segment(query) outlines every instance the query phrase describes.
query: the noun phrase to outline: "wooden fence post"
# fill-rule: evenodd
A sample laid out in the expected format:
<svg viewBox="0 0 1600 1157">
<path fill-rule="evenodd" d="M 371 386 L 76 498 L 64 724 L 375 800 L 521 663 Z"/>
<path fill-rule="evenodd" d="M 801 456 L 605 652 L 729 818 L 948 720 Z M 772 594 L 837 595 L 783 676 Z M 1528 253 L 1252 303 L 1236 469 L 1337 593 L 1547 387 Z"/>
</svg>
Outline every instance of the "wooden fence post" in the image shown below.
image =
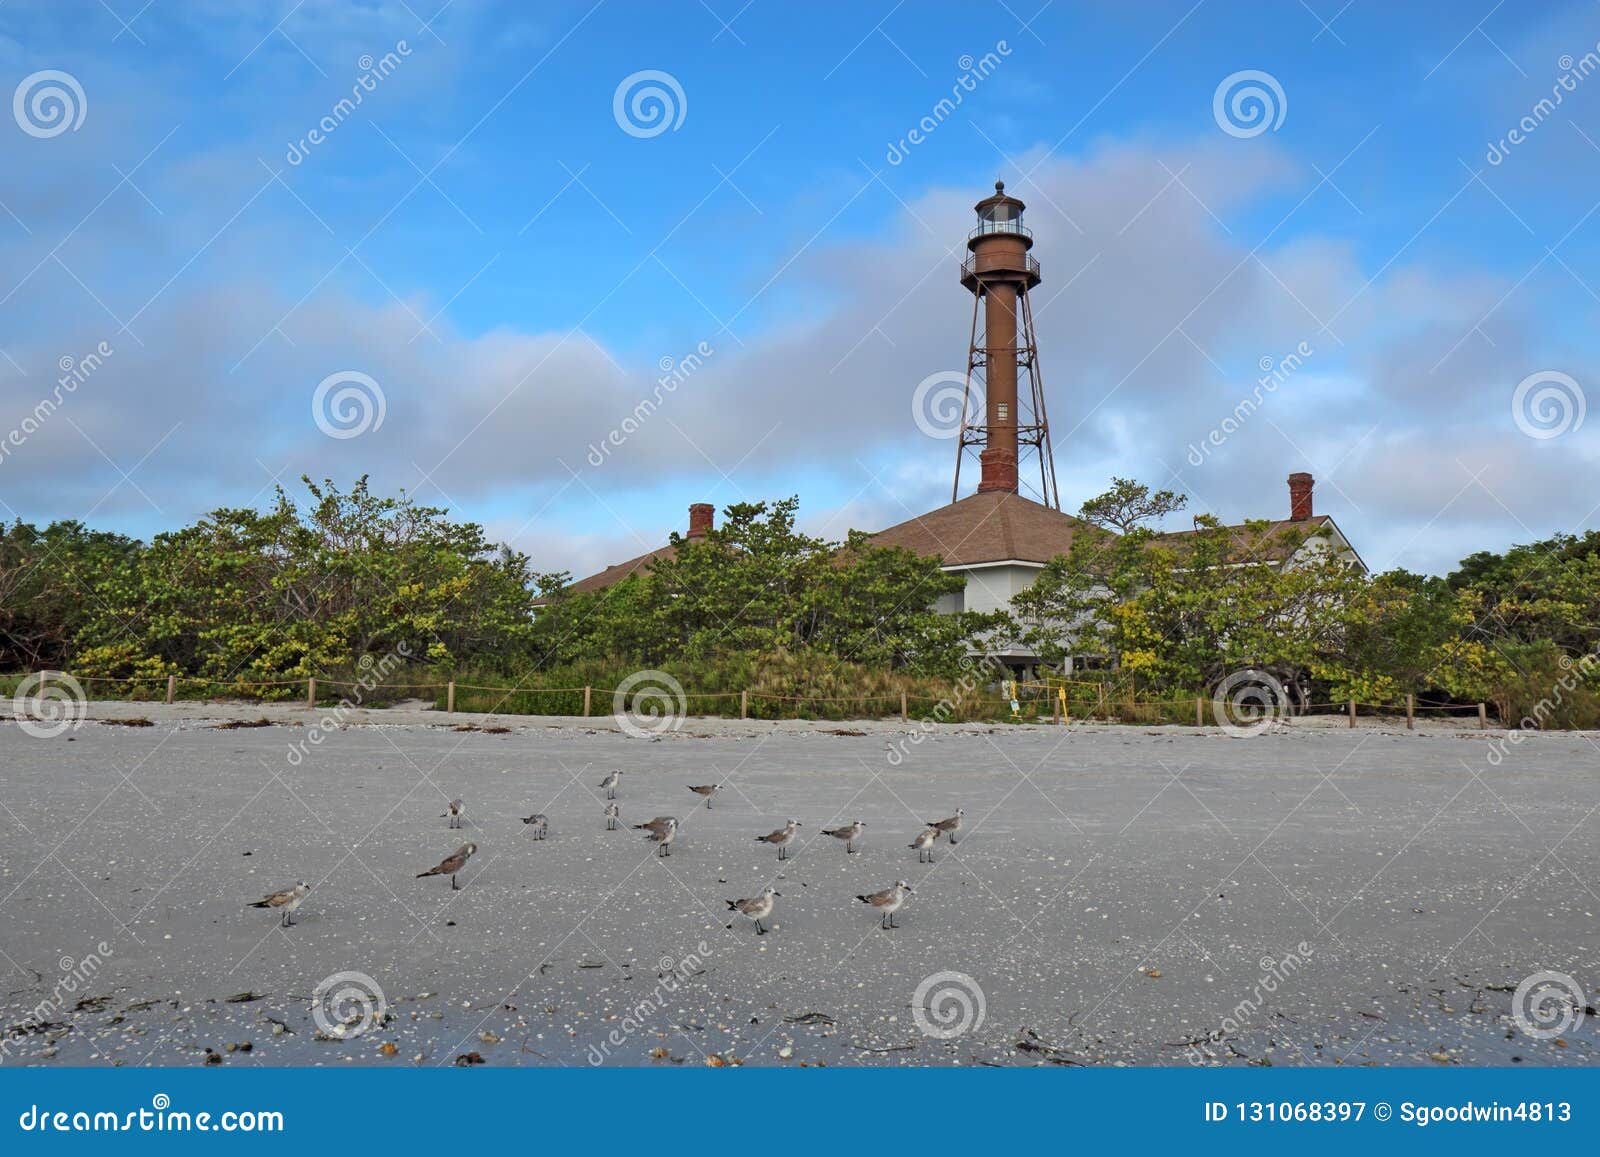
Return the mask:
<svg viewBox="0 0 1600 1157">
<path fill-rule="evenodd" d="M 1487 724 L 1486 705 L 1481 702 L 1477 705 L 1480 730 L 1487 730 Z"/>
<path fill-rule="evenodd" d="M 308 689 L 306 706 L 311 709 L 314 709 L 316 705 L 316 678 L 311 676 L 308 680 Z"/>
<path fill-rule="evenodd" d="M 748 718 L 748 697 L 749 693 L 747 689 L 740 692 L 740 718 L 743 720 Z"/>
<path fill-rule="evenodd" d="M 1195 701 L 1195 718 L 1197 727 L 1203 727 L 1203 707 L 1204 701 L 1202 697 L 1197 697 Z"/>
<path fill-rule="evenodd" d="M 902 723 L 908 722 L 908 706 L 907 693 L 903 690 L 900 696 L 900 714 Z"/>
<path fill-rule="evenodd" d="M 174 703 L 176 687 L 176 676 L 170 673 L 167 679 L 166 704 L 170 705 Z"/>
<path fill-rule="evenodd" d="M 1356 726 L 1356 710 L 1357 706 L 1356 701 L 1352 698 L 1349 702 L 1348 708 L 1349 720 L 1349 727 L 1353 730 Z"/>
<path fill-rule="evenodd" d="M 1407 730 L 1414 730 L 1414 721 L 1415 699 L 1414 694 L 1408 693 L 1406 707 Z"/>
<path fill-rule="evenodd" d="M 454 713 L 455 709 L 455 699 L 456 685 L 453 679 L 449 681 L 447 688 L 447 702 L 446 707 L 447 713 Z"/>
<path fill-rule="evenodd" d="M 591 714 L 592 694 L 592 686 L 586 685 L 584 689 L 584 700 L 583 715 L 587 717 Z"/>
</svg>

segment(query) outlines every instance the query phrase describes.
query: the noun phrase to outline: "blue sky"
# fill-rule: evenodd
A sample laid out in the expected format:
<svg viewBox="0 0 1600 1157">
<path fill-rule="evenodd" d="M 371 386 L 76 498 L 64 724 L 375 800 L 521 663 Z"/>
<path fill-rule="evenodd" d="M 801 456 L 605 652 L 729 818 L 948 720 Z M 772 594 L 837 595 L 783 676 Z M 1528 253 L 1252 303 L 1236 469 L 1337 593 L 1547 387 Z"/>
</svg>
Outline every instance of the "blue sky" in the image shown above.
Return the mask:
<svg viewBox="0 0 1600 1157">
<path fill-rule="evenodd" d="M 83 121 L 61 132 L 25 103 L 0 125 L 0 443 L 57 389 L 58 365 L 107 343 L 113 353 L 0 456 L 0 517 L 73 517 L 147 536 L 220 505 L 261 502 L 273 478 L 371 475 L 485 524 L 550 569 L 592 570 L 660 543 L 690 502 L 799 495 L 811 530 L 876 529 L 948 500 L 953 446 L 918 429 L 910 403 L 919 381 L 964 365 L 971 302 L 955 275 L 974 201 L 1001 175 L 1025 202 L 1045 275 L 1035 306 L 1064 504 L 1073 509 L 1115 473 L 1181 489 L 1226 519 L 1284 514 L 1289 471 L 1316 473 L 1318 511 L 1333 514 L 1372 565 L 1443 571 L 1467 551 L 1600 525 L 1600 415 L 1577 421 L 1600 382 L 1593 335 L 1600 298 L 1600 81 L 1581 62 L 1600 50 L 1600 3 L 1046 3 L 783 5 L 775 3 L 270 3 L 8 3 L 0 7 L 0 73 L 12 92 L 46 69 L 72 77 Z M 311 412 L 317 384 L 345 371 L 365 374 L 383 394 L 384 420 L 354 438 L 327 437 Z M 1255 135 L 1226 131 L 1213 110 L 1219 84 L 1245 69 L 1269 74 L 1281 92 L 1281 124 Z M 627 131 L 613 112 L 619 85 L 645 69 L 672 77 L 676 128 Z M 704 344 L 712 353 L 598 465 L 587 452 L 655 390 L 658 366 Z M 1512 412 L 1518 383 L 1552 373 L 1568 410 L 1556 437 L 1530 436 Z M 1196 465 L 1191 454 L 1255 388 L 1260 368 L 1304 344 L 1314 352 Z M 891 147 L 930 115 L 937 127 L 890 159 Z M 1531 114 L 1535 126 L 1490 160 L 1490 147 Z M 948 115 L 935 110 L 966 75 L 971 89 Z M 1533 111 L 1568 78 L 1560 106 Z M 337 110 L 367 75 L 359 107 Z"/>
</svg>

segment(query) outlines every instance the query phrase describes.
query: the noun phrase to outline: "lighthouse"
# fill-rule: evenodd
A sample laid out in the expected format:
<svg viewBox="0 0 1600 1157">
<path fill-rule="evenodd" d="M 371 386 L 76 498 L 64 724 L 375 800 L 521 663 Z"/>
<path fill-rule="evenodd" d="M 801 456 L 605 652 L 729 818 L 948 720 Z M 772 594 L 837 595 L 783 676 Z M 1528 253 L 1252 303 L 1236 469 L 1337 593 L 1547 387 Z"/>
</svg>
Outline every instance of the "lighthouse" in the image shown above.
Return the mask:
<svg viewBox="0 0 1600 1157">
<path fill-rule="evenodd" d="M 951 501 L 960 497 L 962 463 L 973 452 L 981 465 L 977 493 L 1019 493 L 1019 484 L 1032 490 L 1035 466 L 1038 478 L 1036 500 L 1055 511 L 1060 509 L 1029 294 L 1041 281 L 1039 261 L 1030 254 L 1034 239 L 1023 223 L 1024 202 L 1006 193 L 1003 181 L 996 181 L 994 194 L 975 204 L 977 221 L 968 238 L 969 255 L 961 264 L 960 281 L 974 297 L 964 402 Z M 1027 452 L 1033 461 L 1025 464 L 1018 458 Z"/>
</svg>

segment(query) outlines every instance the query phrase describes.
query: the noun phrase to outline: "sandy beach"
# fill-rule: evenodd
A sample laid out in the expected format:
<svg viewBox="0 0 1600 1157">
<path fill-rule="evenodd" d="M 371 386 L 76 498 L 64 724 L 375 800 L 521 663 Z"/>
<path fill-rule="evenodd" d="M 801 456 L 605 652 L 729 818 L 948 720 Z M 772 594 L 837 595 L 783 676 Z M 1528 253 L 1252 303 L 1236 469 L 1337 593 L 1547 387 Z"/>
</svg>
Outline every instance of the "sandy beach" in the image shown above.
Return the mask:
<svg viewBox="0 0 1600 1157">
<path fill-rule="evenodd" d="M 774 1065 L 1595 1064 L 1600 1018 L 1582 1015 L 1549 1040 L 1523 1033 L 1511 1013 L 1516 986 L 1541 970 L 1576 976 L 1595 1004 L 1600 935 L 1600 739 L 1549 733 L 1514 742 L 1472 726 L 1299 725 L 1245 738 L 1195 728 L 946 726 L 690 720 L 652 740 L 629 736 L 610 720 L 458 717 L 420 709 L 347 713 L 332 724 L 302 707 L 92 703 L 81 725 L 46 739 L 0 722 L 0 1011 L 6 1064 L 179 1065 Z M 676 814 L 682 831 L 665 860 L 630 829 L 606 831 L 601 777 L 619 768 L 622 824 Z M 958 845 L 938 842 L 930 865 L 907 847 L 922 823 L 966 811 Z M 247 904 L 300 879 L 313 885 L 291 928 Z M 913 888 L 892 932 L 856 897 L 899 880 Z M 770 885 L 781 893 L 766 936 L 724 905 Z M 414 878 L 467 840 L 479 845 L 453 893 L 446 878 Z M 793 817 L 803 824 L 788 862 L 754 838 Z M 868 825 L 855 856 L 820 831 L 858 818 Z M 440 816 L 454 797 L 466 803 L 460 832 Z M 722 782 L 711 810 L 686 787 Z M 551 817 L 547 840 L 520 821 L 534 812 Z"/>
</svg>

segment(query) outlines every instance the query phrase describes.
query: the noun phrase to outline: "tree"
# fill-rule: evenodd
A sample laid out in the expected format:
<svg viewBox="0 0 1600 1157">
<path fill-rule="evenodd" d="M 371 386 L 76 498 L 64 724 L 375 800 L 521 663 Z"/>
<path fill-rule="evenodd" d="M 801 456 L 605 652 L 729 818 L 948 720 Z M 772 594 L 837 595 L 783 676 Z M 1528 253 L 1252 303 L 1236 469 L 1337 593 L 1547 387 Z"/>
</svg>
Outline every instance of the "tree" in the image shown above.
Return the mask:
<svg viewBox="0 0 1600 1157">
<path fill-rule="evenodd" d="M 89 617 L 94 603 L 93 585 L 108 572 L 130 564 L 140 553 L 140 543 L 119 534 L 93 531 L 76 521 L 55 522 L 42 530 L 19 520 L 8 528 L 0 525 L 0 671 L 66 666 L 74 638 Z"/>
<path fill-rule="evenodd" d="M 1501 555 L 1481 551 L 1463 560 L 1459 569 L 1446 578 L 1449 588 L 1458 592 L 1476 592 L 1481 600 L 1481 613 L 1473 625 L 1474 634 L 1490 643 L 1527 644 L 1550 640 L 1569 656 L 1593 652 L 1600 643 L 1600 532 L 1590 531 L 1581 536 L 1561 535 L 1530 544 L 1514 546 Z"/>
<path fill-rule="evenodd" d="M 944 572 L 936 558 L 922 558 L 906 550 L 872 547 L 866 534 L 851 532 L 845 544 L 810 536 L 796 530 L 797 498 L 782 501 L 732 504 L 718 525 L 698 539 L 672 535 L 671 550 L 607 590 L 570 595 L 555 600 L 539 615 L 538 646 L 552 664 L 598 657 L 629 658 L 643 664 L 808 651 L 880 669 L 932 673 L 953 671 L 979 632 L 993 628 L 1005 616 L 943 615 L 932 609 L 939 597 L 961 590 L 964 579 Z"/>
<path fill-rule="evenodd" d="M 78 634 L 78 665 L 86 674 L 154 674 L 177 670 L 224 680 L 296 678 L 351 666 L 365 656 L 394 652 L 447 667 L 463 660 L 524 649 L 531 631 L 532 575 L 526 557 L 490 543 L 476 524 L 451 522 L 443 509 L 421 506 L 404 495 L 396 498 L 373 496 L 364 476 L 348 491 L 302 479 L 314 502 L 303 512 L 280 486 L 269 510 L 221 508 L 193 526 L 156 537 L 149 547 L 99 579 L 95 602 Z"/>
<path fill-rule="evenodd" d="M 1199 517 L 1194 532 L 1161 536 L 1141 527 L 1120 538 L 1084 535 L 1075 540 L 1068 554 L 1050 562 L 1032 586 L 1012 600 L 1027 639 L 1041 655 L 1056 662 L 1067 653 L 1103 654 L 1139 684 L 1159 691 L 1209 689 L 1234 671 L 1268 670 L 1286 682 L 1309 670 L 1329 677 L 1344 671 L 1348 608 L 1363 584 L 1358 570 L 1330 550 L 1304 548 L 1315 536 L 1298 527 L 1275 528 L 1263 521 L 1228 528 L 1209 515 Z"/>
<path fill-rule="evenodd" d="M 1083 503 L 1077 516 L 1092 525 L 1126 534 L 1136 527 L 1161 518 L 1186 506 L 1188 498 L 1169 490 L 1151 491 L 1147 485 L 1128 479 L 1113 476 L 1111 489 Z"/>
</svg>

